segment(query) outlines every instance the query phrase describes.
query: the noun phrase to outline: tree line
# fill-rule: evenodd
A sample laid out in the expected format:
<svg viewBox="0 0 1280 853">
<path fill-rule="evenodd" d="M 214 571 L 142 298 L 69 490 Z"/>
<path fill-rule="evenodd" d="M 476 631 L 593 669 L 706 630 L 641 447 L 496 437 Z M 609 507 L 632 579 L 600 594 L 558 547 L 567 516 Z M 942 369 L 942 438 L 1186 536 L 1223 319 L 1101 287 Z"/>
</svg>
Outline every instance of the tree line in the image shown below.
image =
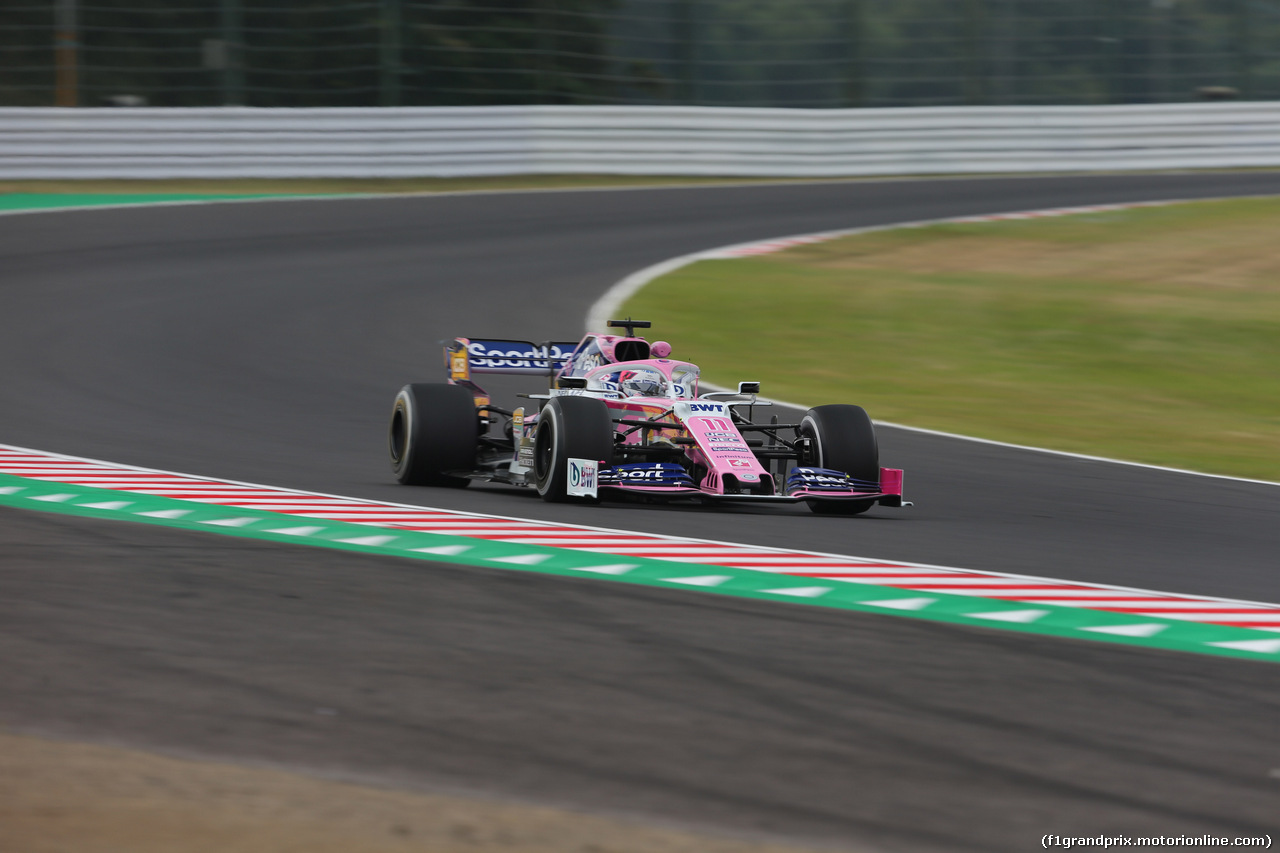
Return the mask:
<svg viewBox="0 0 1280 853">
<path fill-rule="evenodd" d="M 1090 104 L 1188 100 L 1208 92 L 1257 99 L 1280 97 L 1280 0 L 440 0 L 78 0 L 75 18 L 77 99 L 80 105 L 139 102 L 157 106 L 318 106 L 631 103 L 760 106 L 847 107 L 953 104 Z M 53 47 L 58 23 L 54 0 L 11 0 L 0 9 L 0 104 L 45 105 L 54 100 L 57 57 Z"/>
</svg>

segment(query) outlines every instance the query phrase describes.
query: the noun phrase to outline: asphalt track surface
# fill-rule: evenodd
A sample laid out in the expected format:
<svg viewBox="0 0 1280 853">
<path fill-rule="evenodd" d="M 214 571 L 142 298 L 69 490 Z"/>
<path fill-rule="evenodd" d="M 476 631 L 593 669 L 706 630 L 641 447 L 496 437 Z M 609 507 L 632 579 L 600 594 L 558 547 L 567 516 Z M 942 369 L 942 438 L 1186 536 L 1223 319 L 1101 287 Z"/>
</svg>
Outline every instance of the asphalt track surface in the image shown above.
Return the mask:
<svg viewBox="0 0 1280 853">
<path fill-rule="evenodd" d="M 336 553 L 137 526 L 9 511 L 1 513 L 0 722 L 23 729 L 424 787 L 467 790 L 798 841 L 892 849 L 1027 850 L 1043 835 L 1276 833 L 1280 784 L 1280 667 L 683 593 Z M 396 487 L 385 463 L 385 418 L 398 385 L 440 377 L 439 340 L 456 335 L 576 339 L 587 307 L 613 281 L 662 259 L 714 246 L 795 233 L 949 216 L 1124 201 L 1280 192 L 1280 173 L 1241 173 L 794 185 L 247 204 L 49 214 L 0 218 L 0 442 L 190 473 L 456 509 L 1258 600 L 1279 601 L 1280 488 L 1079 460 L 882 429 L 882 461 L 906 469 L 911 508 L 836 520 L 793 509 L 597 507 L 586 515 L 507 489 L 440 491 Z"/>
</svg>

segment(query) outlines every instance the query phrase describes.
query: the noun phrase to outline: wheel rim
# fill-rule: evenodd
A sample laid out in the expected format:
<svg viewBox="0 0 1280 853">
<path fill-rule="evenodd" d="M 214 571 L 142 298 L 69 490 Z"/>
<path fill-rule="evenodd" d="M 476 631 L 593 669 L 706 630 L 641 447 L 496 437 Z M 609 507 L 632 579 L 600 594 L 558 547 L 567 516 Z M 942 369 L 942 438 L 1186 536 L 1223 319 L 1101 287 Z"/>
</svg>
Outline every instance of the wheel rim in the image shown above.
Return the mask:
<svg viewBox="0 0 1280 853">
<path fill-rule="evenodd" d="M 407 414 L 403 405 L 397 405 L 394 411 L 390 429 L 390 453 L 394 464 L 398 465 L 402 462 L 406 444 L 408 431 L 407 425 L 408 421 Z"/>
<path fill-rule="evenodd" d="M 821 443 L 818 437 L 816 426 L 810 418 L 806 417 L 801 423 L 801 427 L 798 431 L 801 435 L 809 439 L 810 454 L 805 464 L 811 467 L 822 468 L 823 464 Z"/>
<path fill-rule="evenodd" d="M 535 436 L 535 463 L 534 467 L 535 477 L 539 486 L 543 486 L 551 480 L 554 450 L 554 423 L 549 419 L 540 424 Z"/>
</svg>

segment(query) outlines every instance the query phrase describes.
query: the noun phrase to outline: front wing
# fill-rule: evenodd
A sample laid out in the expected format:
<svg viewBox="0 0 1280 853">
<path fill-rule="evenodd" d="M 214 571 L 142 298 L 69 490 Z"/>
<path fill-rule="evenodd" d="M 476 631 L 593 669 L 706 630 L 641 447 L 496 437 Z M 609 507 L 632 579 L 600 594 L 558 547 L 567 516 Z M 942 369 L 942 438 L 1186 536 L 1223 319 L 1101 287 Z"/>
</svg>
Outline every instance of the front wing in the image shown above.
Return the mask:
<svg viewBox="0 0 1280 853">
<path fill-rule="evenodd" d="M 602 491 L 606 490 L 637 495 L 642 495 L 661 500 L 676 500 L 688 498 L 696 498 L 714 501 L 792 503 L 812 501 L 832 502 L 861 501 L 873 500 L 881 506 L 898 507 L 911 505 L 903 500 L 903 473 L 901 469 L 881 468 L 878 488 L 870 490 L 809 490 L 803 489 L 780 495 L 737 493 L 721 493 L 702 489 L 689 485 L 662 485 L 628 482 L 612 482 L 607 479 L 607 472 L 601 476 L 598 488 Z"/>
</svg>

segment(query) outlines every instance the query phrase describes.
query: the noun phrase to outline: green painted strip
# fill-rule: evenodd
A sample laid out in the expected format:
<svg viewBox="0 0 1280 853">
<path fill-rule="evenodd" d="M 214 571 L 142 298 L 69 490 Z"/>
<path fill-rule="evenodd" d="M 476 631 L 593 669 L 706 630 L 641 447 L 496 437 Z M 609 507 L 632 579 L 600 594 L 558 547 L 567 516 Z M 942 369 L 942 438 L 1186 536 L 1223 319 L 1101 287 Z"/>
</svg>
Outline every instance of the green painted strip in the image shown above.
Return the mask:
<svg viewBox="0 0 1280 853">
<path fill-rule="evenodd" d="M 142 205 L 160 203 L 224 201 L 269 198 L 290 198 L 311 196 L 316 194 L 267 193 L 217 194 L 185 193 L 97 193 L 91 194 L 61 193 L 0 193 L 0 211 L 60 209 L 120 205 Z"/>
<path fill-rule="evenodd" d="M 1050 605 L 1033 604 L 784 575 L 741 569 L 508 543 L 313 518 L 252 509 L 227 507 L 116 490 L 85 487 L 0 474 L 0 506 L 137 522 L 244 537 L 448 563 L 584 578 L 898 616 L 972 626 L 1187 652 L 1280 662 L 1280 635 L 1273 632 Z"/>
</svg>

